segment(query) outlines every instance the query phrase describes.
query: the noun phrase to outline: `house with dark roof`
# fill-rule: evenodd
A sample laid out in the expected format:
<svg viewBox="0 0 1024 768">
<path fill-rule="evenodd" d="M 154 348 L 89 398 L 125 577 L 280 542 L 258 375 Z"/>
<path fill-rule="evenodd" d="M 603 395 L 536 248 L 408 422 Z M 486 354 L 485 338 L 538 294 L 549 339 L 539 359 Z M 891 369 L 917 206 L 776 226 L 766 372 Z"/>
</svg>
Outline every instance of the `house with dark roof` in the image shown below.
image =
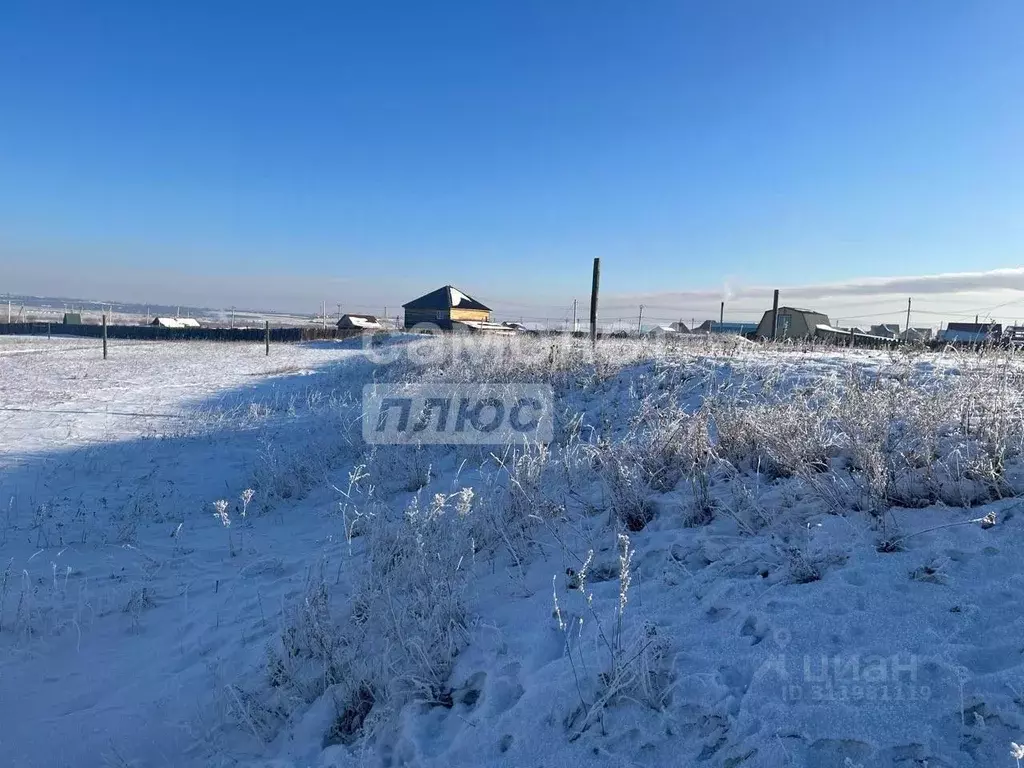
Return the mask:
<svg viewBox="0 0 1024 768">
<path fill-rule="evenodd" d="M 343 330 L 382 330 L 384 326 L 375 315 L 367 315 L 345 314 L 339 320 L 337 324 L 337 328 Z"/>
<path fill-rule="evenodd" d="M 756 337 L 770 339 L 775 338 L 779 340 L 809 338 L 815 336 L 817 325 L 830 326 L 830 322 L 827 315 L 810 310 L 787 307 L 779 307 L 775 321 L 775 328 L 778 332 L 773 335 L 773 310 L 766 310 L 756 330 Z"/>
<path fill-rule="evenodd" d="M 914 343 L 925 344 L 931 341 L 934 333 L 932 328 L 926 327 L 911 327 L 901 332 L 899 336 L 900 339 L 909 343 Z"/>
<path fill-rule="evenodd" d="M 974 345 L 988 343 L 996 343 L 1001 340 L 1002 332 L 1002 324 L 994 323 L 949 322 L 945 330 L 939 331 L 938 340 L 943 343 L 960 344 L 969 344 Z"/>
<path fill-rule="evenodd" d="M 489 323 L 491 311 L 487 306 L 450 285 L 440 288 L 403 305 L 405 313 L 405 329 L 411 329 L 420 324 L 431 324 L 445 330 L 452 330 L 455 322 Z"/>
<path fill-rule="evenodd" d="M 886 338 L 893 339 L 899 338 L 901 332 L 899 324 L 895 323 L 882 324 L 872 325 L 869 330 L 870 335 Z"/>
</svg>

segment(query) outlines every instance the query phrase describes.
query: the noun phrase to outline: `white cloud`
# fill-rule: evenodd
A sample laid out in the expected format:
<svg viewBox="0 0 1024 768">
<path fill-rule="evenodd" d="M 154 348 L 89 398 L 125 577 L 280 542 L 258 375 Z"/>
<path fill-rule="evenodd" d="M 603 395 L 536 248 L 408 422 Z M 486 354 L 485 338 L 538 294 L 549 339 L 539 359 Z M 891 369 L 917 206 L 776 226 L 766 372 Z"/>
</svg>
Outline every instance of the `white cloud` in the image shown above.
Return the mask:
<svg viewBox="0 0 1024 768">
<path fill-rule="evenodd" d="M 995 291 L 1024 291 L 1024 267 L 972 272 L 881 278 L 861 278 L 843 282 L 797 286 L 752 287 L 725 286 L 724 290 L 670 291 L 625 296 L 621 294 L 611 297 L 613 302 L 626 301 L 633 303 L 646 300 L 653 304 L 675 303 L 680 304 L 696 301 L 742 300 L 770 298 L 775 287 L 788 298 L 806 300 L 860 297 L 950 295 Z"/>
</svg>

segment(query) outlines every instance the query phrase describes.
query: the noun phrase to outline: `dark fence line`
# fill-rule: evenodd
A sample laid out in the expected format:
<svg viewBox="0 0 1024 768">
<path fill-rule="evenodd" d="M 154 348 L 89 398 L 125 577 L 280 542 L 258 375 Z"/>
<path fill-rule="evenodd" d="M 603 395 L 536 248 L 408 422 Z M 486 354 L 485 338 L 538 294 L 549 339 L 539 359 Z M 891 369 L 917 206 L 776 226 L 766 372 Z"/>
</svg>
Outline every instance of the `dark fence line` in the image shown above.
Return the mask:
<svg viewBox="0 0 1024 768">
<path fill-rule="evenodd" d="M 113 339 L 186 341 L 193 340 L 240 342 L 261 342 L 265 340 L 265 328 L 168 328 L 156 326 L 107 325 L 107 337 Z M 56 323 L 33 322 L 29 323 L 0 323 L 0 335 L 53 335 L 102 338 L 102 325 L 67 325 Z M 270 339 L 272 343 L 343 339 L 358 336 L 362 331 L 334 328 L 280 327 L 270 329 Z"/>
</svg>

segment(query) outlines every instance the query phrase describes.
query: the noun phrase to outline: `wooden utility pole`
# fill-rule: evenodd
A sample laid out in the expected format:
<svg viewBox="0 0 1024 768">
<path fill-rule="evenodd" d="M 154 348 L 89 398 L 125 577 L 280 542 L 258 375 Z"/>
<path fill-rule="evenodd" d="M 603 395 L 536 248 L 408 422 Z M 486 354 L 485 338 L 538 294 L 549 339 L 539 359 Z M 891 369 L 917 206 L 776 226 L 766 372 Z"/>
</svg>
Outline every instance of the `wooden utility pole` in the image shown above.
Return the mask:
<svg viewBox="0 0 1024 768">
<path fill-rule="evenodd" d="M 638 329 L 638 335 L 642 333 L 642 320 L 644 307 L 643 303 L 639 305 Z"/>
<path fill-rule="evenodd" d="M 777 326 L 778 314 L 779 290 L 775 288 L 773 298 L 772 320 L 771 337 L 771 341 L 777 341 L 777 332 L 778 328 Z"/>
<path fill-rule="evenodd" d="M 908 297 L 907 313 L 906 318 L 905 339 L 909 344 L 910 340 L 910 333 L 911 311 L 911 306 L 912 298 Z"/>
<path fill-rule="evenodd" d="M 724 309 L 725 303 L 723 300 L 720 305 L 720 325 L 724 324 Z"/>
<path fill-rule="evenodd" d="M 595 257 L 593 261 L 592 286 L 590 309 L 590 331 L 592 344 L 596 344 L 597 334 L 597 321 L 598 303 L 600 272 L 600 257 Z"/>
<path fill-rule="evenodd" d="M 578 329 L 577 322 L 577 299 L 574 298 L 573 303 L 572 328 L 572 332 L 576 333 Z"/>
<path fill-rule="evenodd" d="M 269 357 L 270 347 L 270 333 L 269 320 L 265 320 L 265 355 Z"/>
<path fill-rule="evenodd" d="M 107 333 L 107 317 L 106 313 L 102 313 L 102 337 L 103 359 L 106 360 L 108 356 Z"/>
</svg>

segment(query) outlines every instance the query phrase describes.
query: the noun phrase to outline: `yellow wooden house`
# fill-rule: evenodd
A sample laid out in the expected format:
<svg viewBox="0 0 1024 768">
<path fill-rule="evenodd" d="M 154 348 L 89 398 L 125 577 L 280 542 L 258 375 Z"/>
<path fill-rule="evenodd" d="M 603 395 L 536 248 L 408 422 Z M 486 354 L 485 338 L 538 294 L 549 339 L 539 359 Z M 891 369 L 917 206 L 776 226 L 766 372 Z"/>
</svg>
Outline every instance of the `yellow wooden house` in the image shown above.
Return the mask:
<svg viewBox="0 0 1024 768">
<path fill-rule="evenodd" d="M 450 285 L 440 288 L 403 305 L 405 313 L 405 329 L 411 329 L 421 323 L 429 323 L 445 330 L 452 330 L 453 324 L 461 322 L 486 323 L 490 321 L 491 309 L 473 298 Z"/>
</svg>

